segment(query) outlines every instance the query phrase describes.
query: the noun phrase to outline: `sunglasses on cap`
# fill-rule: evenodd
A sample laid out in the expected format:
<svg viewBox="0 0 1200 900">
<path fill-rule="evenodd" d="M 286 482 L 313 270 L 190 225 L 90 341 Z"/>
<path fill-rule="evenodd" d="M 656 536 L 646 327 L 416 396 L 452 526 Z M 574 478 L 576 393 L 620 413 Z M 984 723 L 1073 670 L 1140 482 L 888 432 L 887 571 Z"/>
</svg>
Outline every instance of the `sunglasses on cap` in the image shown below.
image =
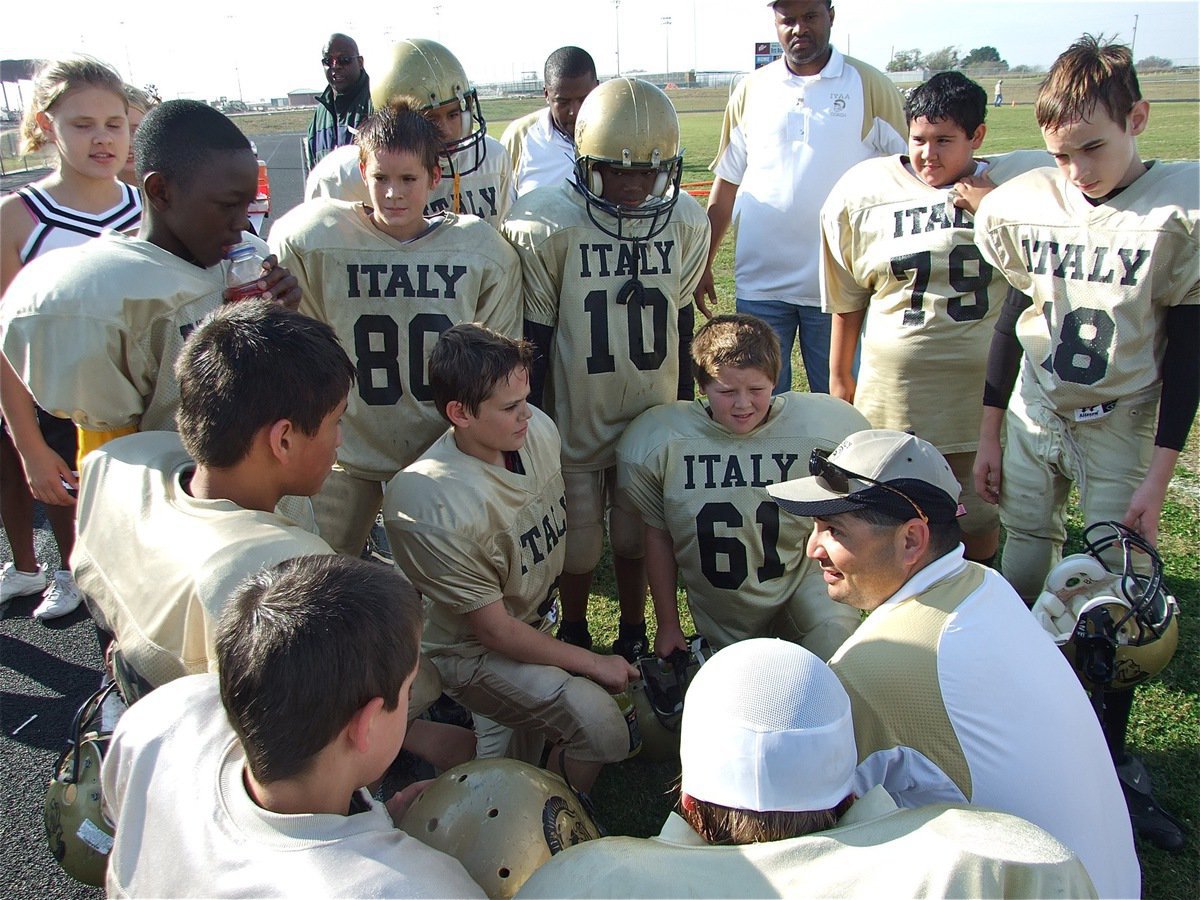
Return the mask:
<svg viewBox="0 0 1200 900">
<path fill-rule="evenodd" d="M 340 55 L 338 56 L 325 56 L 321 58 L 321 62 L 324 67 L 331 67 L 335 62 L 339 65 L 344 67 L 349 65 L 358 58 L 350 55 Z"/>
<path fill-rule="evenodd" d="M 851 479 L 876 486 L 900 497 L 912 506 L 923 522 L 928 524 L 929 520 L 922 508 L 910 497 L 901 491 L 887 484 L 844 468 L 831 462 L 828 458 L 830 451 L 819 448 L 812 450 L 809 461 L 809 474 L 822 480 L 830 490 L 840 494 L 848 495 L 852 493 L 849 483 Z"/>
</svg>

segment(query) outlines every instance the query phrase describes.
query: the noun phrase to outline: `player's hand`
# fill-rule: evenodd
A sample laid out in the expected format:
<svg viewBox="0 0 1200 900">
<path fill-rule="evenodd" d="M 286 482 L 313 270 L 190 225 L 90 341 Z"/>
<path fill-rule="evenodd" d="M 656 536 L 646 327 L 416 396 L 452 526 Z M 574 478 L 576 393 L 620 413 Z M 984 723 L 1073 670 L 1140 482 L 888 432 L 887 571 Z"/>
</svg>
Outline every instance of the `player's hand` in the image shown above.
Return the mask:
<svg viewBox="0 0 1200 900">
<path fill-rule="evenodd" d="M 713 315 L 713 309 L 709 304 L 709 298 L 716 304 L 717 296 L 714 278 L 712 273 L 711 266 L 706 266 L 697 286 L 693 292 L 693 296 L 696 306 L 705 317 L 711 319 Z"/>
<path fill-rule="evenodd" d="M 994 505 L 999 503 L 1001 484 L 1001 470 L 1002 454 L 999 438 L 995 439 L 982 439 L 976 452 L 973 474 L 975 492 L 984 501 Z"/>
<path fill-rule="evenodd" d="M 395 826 L 400 828 L 400 823 L 406 813 L 416 799 L 434 782 L 432 778 L 412 783 L 400 791 L 395 793 L 385 802 L 385 806 L 388 811 Z"/>
<path fill-rule="evenodd" d="M 1165 498 L 1153 486 L 1144 481 L 1133 493 L 1128 507 L 1121 520 L 1122 524 L 1138 532 L 1152 546 L 1156 547 L 1162 509 Z"/>
<path fill-rule="evenodd" d="M 593 670 L 590 674 L 591 679 L 611 693 L 618 693 L 625 690 L 631 680 L 637 680 L 639 676 L 638 670 L 619 655 L 602 655 L 593 653 Z"/>
<path fill-rule="evenodd" d="M 665 625 L 660 623 L 657 629 L 654 645 L 654 651 L 656 656 L 661 659 L 666 659 L 674 652 L 680 650 L 688 652 L 688 644 L 686 639 L 678 625 Z"/>
<path fill-rule="evenodd" d="M 77 489 L 78 481 L 71 467 L 56 452 L 44 444 L 36 452 L 27 457 L 22 457 L 22 461 L 31 493 L 34 498 L 44 503 L 61 506 L 70 506 L 76 504 L 76 499 L 67 490 L 68 486 L 73 490 Z"/>
<path fill-rule="evenodd" d="M 279 265 L 276 255 L 272 254 L 263 261 L 263 277 L 259 284 L 263 286 L 263 298 L 273 300 L 290 309 L 294 310 L 298 308 L 302 295 L 298 280 L 286 268 Z"/>
<path fill-rule="evenodd" d="M 972 175 L 964 177 L 957 182 L 954 189 L 955 194 L 954 205 L 959 208 L 965 209 L 973 214 L 977 211 L 980 202 L 986 194 L 998 187 L 986 173 L 981 175 Z"/>
</svg>

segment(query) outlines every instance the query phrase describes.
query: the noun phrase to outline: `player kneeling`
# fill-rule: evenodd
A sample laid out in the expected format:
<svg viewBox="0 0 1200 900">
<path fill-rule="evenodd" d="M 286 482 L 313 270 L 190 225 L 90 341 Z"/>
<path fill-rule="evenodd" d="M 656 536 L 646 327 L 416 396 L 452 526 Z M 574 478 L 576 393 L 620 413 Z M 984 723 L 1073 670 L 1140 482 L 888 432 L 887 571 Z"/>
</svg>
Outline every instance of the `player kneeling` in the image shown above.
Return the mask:
<svg viewBox="0 0 1200 900">
<path fill-rule="evenodd" d="M 752 637 L 783 637 L 797 642 L 827 659 L 857 626 L 857 613 L 829 600 L 819 568 L 805 557 L 803 548 L 813 521 L 780 516 L 765 487 L 797 476 L 814 449 L 832 450 L 849 434 L 870 427 L 865 417 L 846 402 L 823 394 L 786 393 L 771 397 L 781 366 L 779 340 L 767 323 L 746 314 L 714 317 L 697 332 L 690 350 L 702 398 L 661 405 L 642 414 L 628 427 L 617 447 L 619 500 L 646 522 L 646 568 L 657 621 L 656 653 L 663 657 L 686 647 L 677 606 L 677 576 L 681 571 L 694 623 L 715 649 Z"/>
<path fill-rule="evenodd" d="M 548 764 L 579 790 L 588 791 L 603 763 L 624 760 L 630 749 L 630 732 L 610 693 L 624 690 L 637 671 L 619 656 L 605 656 L 559 641 L 549 634 L 558 614 L 558 587 L 565 557 L 565 490 L 561 470 L 559 433 L 548 417 L 527 404 L 533 347 L 475 325 L 458 325 L 443 334 L 429 358 L 430 382 L 437 409 L 452 426 L 421 458 L 390 481 L 384 500 L 384 521 L 397 563 L 430 603 L 424 649 L 441 672 L 446 691 L 468 709 L 507 727 L 530 732 L 553 745 Z"/>
</svg>

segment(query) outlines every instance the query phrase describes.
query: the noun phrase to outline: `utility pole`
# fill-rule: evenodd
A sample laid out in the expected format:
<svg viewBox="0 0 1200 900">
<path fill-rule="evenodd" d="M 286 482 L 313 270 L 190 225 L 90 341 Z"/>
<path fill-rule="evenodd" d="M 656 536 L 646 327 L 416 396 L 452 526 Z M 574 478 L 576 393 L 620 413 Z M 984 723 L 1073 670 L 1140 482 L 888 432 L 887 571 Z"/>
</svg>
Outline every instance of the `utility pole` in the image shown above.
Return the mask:
<svg viewBox="0 0 1200 900">
<path fill-rule="evenodd" d="M 661 23 L 664 27 L 665 53 L 665 70 L 664 77 L 669 80 L 670 67 L 669 62 L 669 29 L 672 23 L 672 17 L 666 16 L 661 18 Z"/>
<path fill-rule="evenodd" d="M 619 78 L 621 73 L 620 56 L 620 37 L 619 16 L 620 0 L 614 0 L 616 32 L 616 74 Z"/>
<path fill-rule="evenodd" d="M 1136 44 L 1136 36 L 1139 16 L 1135 14 L 1134 21 L 1133 31 L 1130 49 L 1131 51 L 1131 55 L 1136 63 L 1136 56 L 1134 55 L 1134 51 Z"/>
</svg>

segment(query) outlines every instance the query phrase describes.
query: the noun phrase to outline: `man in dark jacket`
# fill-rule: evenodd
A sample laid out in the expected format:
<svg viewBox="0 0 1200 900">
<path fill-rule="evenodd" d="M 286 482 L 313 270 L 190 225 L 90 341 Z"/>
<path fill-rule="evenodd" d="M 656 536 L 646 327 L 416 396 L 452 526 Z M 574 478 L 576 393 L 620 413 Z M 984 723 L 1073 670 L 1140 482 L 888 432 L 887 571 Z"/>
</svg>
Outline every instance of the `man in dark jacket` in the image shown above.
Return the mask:
<svg viewBox="0 0 1200 900">
<path fill-rule="evenodd" d="M 317 99 L 317 106 L 305 141 L 305 169 L 309 169 L 333 148 L 353 143 L 353 132 L 372 112 L 369 81 L 356 41 L 343 34 L 335 33 L 326 41 L 321 60 L 328 86 Z"/>
</svg>

